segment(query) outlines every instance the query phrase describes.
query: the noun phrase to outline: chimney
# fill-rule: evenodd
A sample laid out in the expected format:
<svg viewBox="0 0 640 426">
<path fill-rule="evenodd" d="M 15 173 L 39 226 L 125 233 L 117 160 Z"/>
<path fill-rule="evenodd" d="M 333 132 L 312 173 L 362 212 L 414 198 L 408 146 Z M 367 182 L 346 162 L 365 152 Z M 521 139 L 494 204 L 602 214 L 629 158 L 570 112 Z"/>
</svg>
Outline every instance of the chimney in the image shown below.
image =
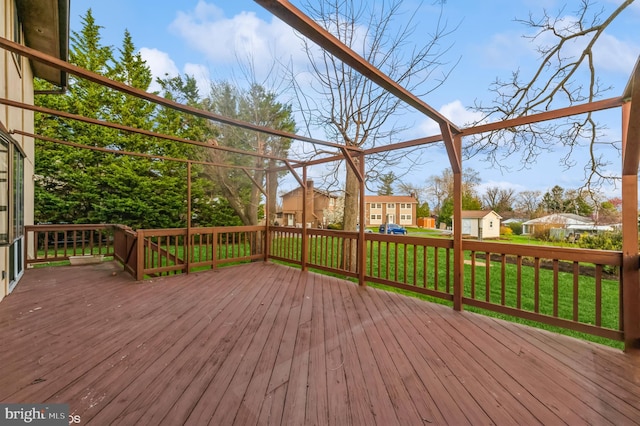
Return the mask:
<svg viewBox="0 0 640 426">
<path fill-rule="evenodd" d="M 306 185 L 307 189 L 306 200 L 307 204 L 305 205 L 307 213 L 306 219 L 308 223 L 312 223 L 313 221 L 315 205 L 314 204 L 314 184 L 313 180 L 307 180 Z M 302 225 L 307 227 L 307 224 Z"/>
</svg>

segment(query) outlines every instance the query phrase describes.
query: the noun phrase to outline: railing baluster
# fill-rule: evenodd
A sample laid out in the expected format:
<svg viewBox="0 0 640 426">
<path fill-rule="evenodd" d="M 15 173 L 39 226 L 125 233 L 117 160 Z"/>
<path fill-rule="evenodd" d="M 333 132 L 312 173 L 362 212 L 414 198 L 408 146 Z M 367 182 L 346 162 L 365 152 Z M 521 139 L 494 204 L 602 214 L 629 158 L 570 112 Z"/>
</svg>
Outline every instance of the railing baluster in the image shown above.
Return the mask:
<svg viewBox="0 0 640 426">
<path fill-rule="evenodd" d="M 559 265 L 557 259 L 553 259 L 553 316 L 557 318 L 558 317 L 559 303 Z"/>
<path fill-rule="evenodd" d="M 506 254 L 502 253 L 504 254 L 501 254 L 501 305 L 504 306 L 506 305 Z"/>
<path fill-rule="evenodd" d="M 488 302 L 492 301 L 491 300 L 490 271 L 490 259 L 491 253 L 487 252 L 485 252 L 485 300 Z"/>
<path fill-rule="evenodd" d="M 599 327 L 602 326 L 602 269 L 603 271 L 602 265 L 598 264 L 595 267 L 595 310 L 596 316 L 595 321 L 595 325 Z"/>
<path fill-rule="evenodd" d="M 540 258 L 536 257 L 534 260 L 534 296 L 535 312 L 539 314 L 540 302 Z M 518 309 L 521 309 L 521 303 L 518 304 Z"/>
<path fill-rule="evenodd" d="M 579 321 L 579 273 L 580 275 L 579 269 L 580 269 L 578 261 L 574 261 L 573 264 L 573 321 Z"/>
<path fill-rule="evenodd" d="M 516 305 L 517 309 L 521 309 L 522 293 L 522 256 L 518 255 L 517 258 L 517 298 Z M 535 304 L 536 308 L 535 308 L 538 313 L 538 299 L 536 299 Z"/>
<path fill-rule="evenodd" d="M 475 270 L 476 262 L 475 251 L 471 251 L 471 298 L 474 299 L 476 298 L 475 292 L 476 294 L 475 281 L 475 276 L 476 268 Z"/>
</svg>

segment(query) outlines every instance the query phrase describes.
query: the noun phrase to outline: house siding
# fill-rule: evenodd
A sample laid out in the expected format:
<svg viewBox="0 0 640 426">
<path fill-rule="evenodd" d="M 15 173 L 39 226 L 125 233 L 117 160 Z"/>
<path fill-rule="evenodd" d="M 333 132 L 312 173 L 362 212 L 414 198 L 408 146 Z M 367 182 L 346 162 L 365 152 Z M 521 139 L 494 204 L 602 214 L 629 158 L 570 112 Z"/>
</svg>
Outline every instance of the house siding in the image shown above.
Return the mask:
<svg viewBox="0 0 640 426">
<path fill-rule="evenodd" d="M 417 201 L 414 197 L 408 196 L 365 196 L 365 222 L 366 226 L 374 226 L 383 224 L 387 222 L 392 223 L 396 223 L 403 226 L 417 226 Z"/>
<path fill-rule="evenodd" d="M 3 49 L 0 58 L 0 96 L 9 99 L 33 105 L 34 100 L 33 91 L 33 73 L 29 62 L 26 58 L 16 55 Z M 33 224 L 34 196 L 34 185 L 33 181 L 34 167 L 34 142 L 32 138 L 15 135 L 11 135 L 25 154 L 24 161 L 24 225 Z M 34 116 L 33 112 L 0 105 L 0 122 L 6 130 L 19 129 L 30 133 L 34 133 Z M 17 24 L 15 20 L 16 12 L 16 3 L 12 0 L 0 0 L 0 7 L 3 12 L 4 19 L 0 21 L 0 34 L 4 37 L 11 40 L 15 39 L 14 32 Z M 0 246 L 0 270 L 3 274 L 0 278 L 0 301 L 8 294 L 10 284 L 9 279 L 10 251 L 8 246 Z M 5 194 L 9 202 L 10 212 L 12 204 L 12 191 L 9 189 L 9 194 Z M 24 36 L 20 30 L 22 41 Z"/>
<path fill-rule="evenodd" d="M 310 180 L 307 184 L 307 226 L 317 228 L 326 226 L 328 223 L 324 216 L 325 210 L 332 210 L 335 204 L 335 197 L 317 190 L 314 188 L 313 184 Z M 282 196 L 282 225 L 287 226 L 295 226 L 302 227 L 303 197 L 303 188 L 297 188 Z"/>
</svg>

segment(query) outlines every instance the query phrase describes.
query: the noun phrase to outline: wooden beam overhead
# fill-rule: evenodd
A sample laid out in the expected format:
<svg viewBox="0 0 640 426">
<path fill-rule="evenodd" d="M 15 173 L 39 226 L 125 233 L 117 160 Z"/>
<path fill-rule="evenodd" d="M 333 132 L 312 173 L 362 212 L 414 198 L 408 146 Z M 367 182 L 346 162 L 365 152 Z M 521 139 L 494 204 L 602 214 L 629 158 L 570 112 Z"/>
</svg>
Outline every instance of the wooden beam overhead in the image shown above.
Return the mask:
<svg viewBox="0 0 640 426">
<path fill-rule="evenodd" d="M 184 143 L 211 149 L 256 157 L 271 159 L 285 162 L 286 158 L 264 154 L 260 154 L 240 149 L 217 145 L 205 142 L 195 141 L 164 134 L 154 132 L 147 130 L 135 128 L 116 123 L 109 122 L 56 110 L 46 108 L 23 103 L 4 98 L 0 98 L 0 104 L 11 106 L 44 114 L 66 118 L 82 122 L 138 134 L 161 139 Z M 295 162 L 295 160 L 288 160 Z"/>
<path fill-rule="evenodd" d="M 259 4 L 293 28 L 314 42 L 319 46 L 346 64 L 417 110 L 440 124 L 446 123 L 456 134 L 460 130 L 449 120 L 433 108 L 403 87 L 359 55 L 286 0 L 254 0 Z"/>
<path fill-rule="evenodd" d="M 462 136 L 468 136 L 481 133 L 505 129 L 555 119 L 591 112 L 615 108 L 620 107 L 623 102 L 623 97 L 616 97 L 598 101 L 592 102 L 529 115 L 506 120 L 501 120 L 496 122 L 464 128 L 460 131 Z"/>
<path fill-rule="evenodd" d="M 227 117 L 187 105 L 181 104 L 151 93 L 127 85 L 87 70 L 38 51 L 19 44 L 0 36 L 0 47 L 12 52 L 17 53 L 31 59 L 74 75 L 87 80 L 138 98 L 179 111 L 210 120 L 274 136 L 286 138 L 314 144 L 328 146 L 343 149 L 344 145 L 312 138 L 274 129 Z M 361 148 L 353 147 L 346 148 L 360 153 Z"/>
</svg>

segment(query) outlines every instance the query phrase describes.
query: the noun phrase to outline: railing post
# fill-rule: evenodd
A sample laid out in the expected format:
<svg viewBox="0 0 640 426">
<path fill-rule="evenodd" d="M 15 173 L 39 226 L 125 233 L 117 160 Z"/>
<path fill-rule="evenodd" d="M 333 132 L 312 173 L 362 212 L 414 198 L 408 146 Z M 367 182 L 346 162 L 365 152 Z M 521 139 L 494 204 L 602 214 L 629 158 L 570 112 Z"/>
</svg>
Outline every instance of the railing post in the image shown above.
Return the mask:
<svg viewBox="0 0 640 426">
<path fill-rule="evenodd" d="M 360 286 L 366 286 L 365 276 L 367 261 L 367 251 L 365 235 L 365 226 L 366 222 L 365 217 L 365 184 L 364 179 L 359 179 L 359 230 L 356 242 L 358 246 L 357 252 L 358 281 Z M 364 177 L 365 173 L 365 157 L 364 153 L 359 158 L 359 162 L 358 164 L 360 177 Z"/>
<path fill-rule="evenodd" d="M 631 101 L 624 103 L 622 107 L 622 169 L 622 209 L 623 253 L 621 273 L 622 310 L 625 351 L 640 352 L 640 257 L 638 253 L 638 145 L 640 141 L 640 79 L 640 62 L 639 62 L 630 83 Z M 633 98 L 637 99 L 634 106 Z"/>
<path fill-rule="evenodd" d="M 214 227 L 213 229 L 212 242 L 212 270 L 216 270 L 217 266 L 218 244 L 219 237 L 218 228 Z"/>
<path fill-rule="evenodd" d="M 135 242 L 137 245 L 136 250 L 137 248 L 136 276 L 136 280 L 141 281 L 144 279 L 145 256 L 144 255 L 144 232 L 142 229 L 138 229 L 136 234 L 137 236 Z"/>
<path fill-rule="evenodd" d="M 302 271 L 307 271 L 308 249 L 308 240 L 306 224 L 307 217 L 308 199 L 307 189 L 308 185 L 307 178 L 307 168 L 305 165 L 303 168 L 303 180 L 304 184 L 302 187 L 302 213 L 301 254 L 301 267 Z"/>
<path fill-rule="evenodd" d="M 456 169 L 452 164 L 454 179 L 454 197 L 453 220 L 452 224 L 453 228 L 454 276 L 454 286 L 453 290 L 454 296 L 454 308 L 457 312 L 463 310 L 464 280 L 463 276 L 464 266 L 464 261 L 462 245 L 462 172 L 461 162 Z M 453 145 L 454 149 L 457 153 L 461 153 L 461 144 L 462 140 L 461 136 L 453 136 Z"/>
</svg>

